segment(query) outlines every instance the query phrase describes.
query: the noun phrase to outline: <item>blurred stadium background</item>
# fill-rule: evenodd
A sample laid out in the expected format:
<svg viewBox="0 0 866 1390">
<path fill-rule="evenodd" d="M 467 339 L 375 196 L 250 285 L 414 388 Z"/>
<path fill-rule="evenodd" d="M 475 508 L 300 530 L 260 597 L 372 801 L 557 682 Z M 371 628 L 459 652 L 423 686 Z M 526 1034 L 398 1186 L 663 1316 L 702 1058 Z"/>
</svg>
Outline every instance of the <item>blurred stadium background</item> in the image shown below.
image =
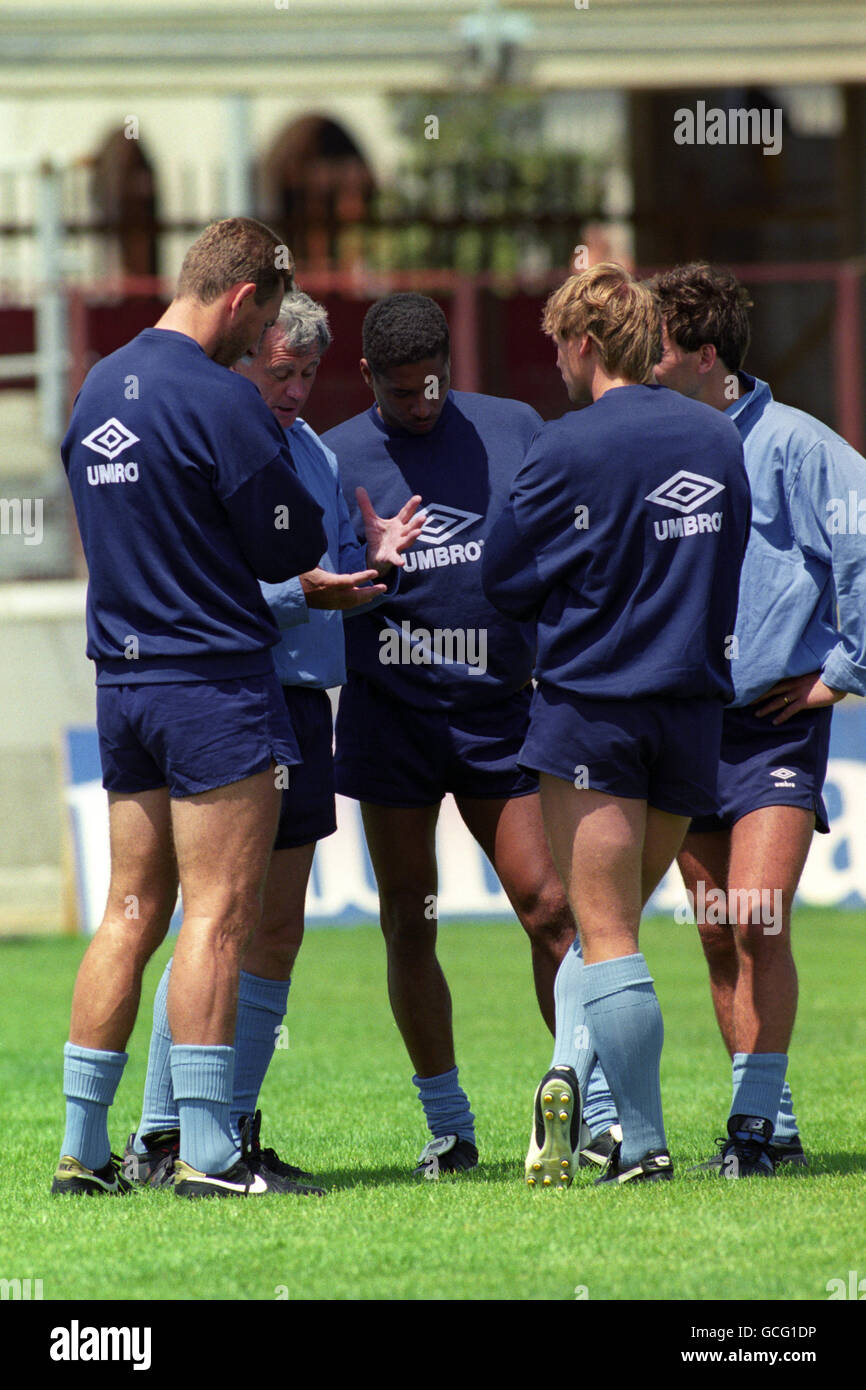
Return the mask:
<svg viewBox="0 0 866 1390">
<path fill-rule="evenodd" d="M 538 324 L 541 302 L 579 258 L 621 260 L 643 271 L 699 256 L 733 266 L 756 298 L 750 369 L 769 380 L 777 398 L 816 414 L 863 450 L 864 365 L 861 345 L 866 241 L 866 21 L 861 0 L 713 0 L 381 0 L 129 0 L 113 7 L 98 0 L 3 0 L 0 16 L 0 425 L 0 932 L 77 926 L 61 755 L 63 730 L 94 723 L 93 669 L 84 657 L 83 569 L 58 451 L 71 401 L 90 365 L 154 321 L 168 298 L 185 249 L 207 222 L 225 215 L 254 214 L 276 227 L 296 254 L 299 285 L 328 305 L 335 339 L 306 415 L 315 429 L 326 428 L 369 404 L 357 370 L 361 320 L 370 301 L 392 288 L 415 287 L 438 297 L 452 323 L 456 387 L 527 399 L 548 419 L 568 405 Z M 866 901 L 866 872 L 856 842 L 866 798 L 866 743 L 858 710 L 841 719 L 832 810 L 844 825 L 809 877 L 812 901 Z M 782 149 L 768 156 L 760 145 L 678 145 L 673 113 L 702 101 L 709 107 L 781 111 Z M 43 511 L 38 534 L 22 522 L 38 501 Z M 479 881 L 472 890 L 491 907 L 496 889 Z"/>
</svg>

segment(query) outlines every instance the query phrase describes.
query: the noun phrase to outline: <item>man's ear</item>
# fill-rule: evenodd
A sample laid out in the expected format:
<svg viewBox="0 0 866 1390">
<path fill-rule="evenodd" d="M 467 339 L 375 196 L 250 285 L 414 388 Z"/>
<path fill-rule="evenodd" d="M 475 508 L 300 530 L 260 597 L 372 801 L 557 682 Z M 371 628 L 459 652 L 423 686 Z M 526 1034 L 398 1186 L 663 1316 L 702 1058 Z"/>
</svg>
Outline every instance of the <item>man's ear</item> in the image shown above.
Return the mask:
<svg viewBox="0 0 866 1390">
<path fill-rule="evenodd" d="M 368 387 L 373 390 L 373 373 L 366 358 L 361 357 L 359 365 L 362 377 Z"/>
<path fill-rule="evenodd" d="M 717 350 L 714 344 L 710 343 L 705 343 L 700 346 L 698 350 L 698 369 L 700 373 L 705 373 L 711 370 L 717 361 L 719 361 Z"/>
<path fill-rule="evenodd" d="M 256 285 L 251 282 L 241 282 L 227 290 L 227 305 L 231 318 L 235 318 L 245 301 L 256 293 Z"/>
</svg>

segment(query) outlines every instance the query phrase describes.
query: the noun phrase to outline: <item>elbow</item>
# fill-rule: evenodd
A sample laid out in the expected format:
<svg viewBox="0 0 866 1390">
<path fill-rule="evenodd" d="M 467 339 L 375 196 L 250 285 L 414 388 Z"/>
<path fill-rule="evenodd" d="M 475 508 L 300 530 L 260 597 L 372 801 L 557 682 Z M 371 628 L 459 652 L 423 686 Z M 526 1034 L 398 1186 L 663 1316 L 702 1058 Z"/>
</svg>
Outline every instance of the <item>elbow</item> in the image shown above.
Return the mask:
<svg viewBox="0 0 866 1390">
<path fill-rule="evenodd" d="M 512 586 L 507 583 L 497 582 L 492 574 L 482 572 L 482 588 L 487 601 L 501 614 L 510 619 L 522 620 L 527 615 L 525 596 L 512 592 Z"/>
</svg>

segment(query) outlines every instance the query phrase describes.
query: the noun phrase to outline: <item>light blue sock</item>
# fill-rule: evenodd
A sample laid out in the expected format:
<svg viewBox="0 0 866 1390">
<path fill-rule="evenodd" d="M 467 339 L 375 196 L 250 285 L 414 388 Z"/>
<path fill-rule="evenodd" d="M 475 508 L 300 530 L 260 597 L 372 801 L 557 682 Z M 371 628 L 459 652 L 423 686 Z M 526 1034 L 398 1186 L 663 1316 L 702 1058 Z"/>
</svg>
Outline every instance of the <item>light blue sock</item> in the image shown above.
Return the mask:
<svg viewBox="0 0 866 1390">
<path fill-rule="evenodd" d="M 788 1143 L 799 1138 L 799 1130 L 793 1106 L 792 1094 L 787 1079 L 783 1087 L 779 1110 L 774 1130 L 774 1142 L 783 1142 Z"/>
<path fill-rule="evenodd" d="M 171 1048 L 171 1065 L 173 1088 L 178 1107 L 180 1120 L 180 1158 L 198 1171 L 213 1174 L 224 1172 L 240 1157 L 240 1149 L 232 1136 L 230 1119 L 233 1088 L 234 1048 L 226 1045 L 201 1046 L 173 1044 Z"/>
<path fill-rule="evenodd" d="M 256 1110 L 260 1090 L 273 1055 L 281 1024 L 286 1012 L 290 982 L 263 978 L 241 971 L 239 979 L 238 1007 L 235 1040 L 235 1066 L 234 1089 L 231 1113 L 232 1132 L 237 1137 L 240 1117 L 244 1115 L 252 1117 Z"/>
<path fill-rule="evenodd" d="M 733 1080 L 733 1095 L 730 1115 L 756 1116 L 775 1122 L 779 1112 L 788 1059 L 786 1054 L 764 1053 L 735 1053 L 732 1066 Z"/>
<path fill-rule="evenodd" d="M 583 961 L 579 938 L 567 952 L 558 970 L 554 988 L 556 1031 L 551 1067 L 558 1065 L 570 1065 L 577 1074 L 582 1104 L 582 1117 L 594 1138 L 618 1123 L 615 1104 L 602 1068 L 591 1042 L 583 1000 Z"/>
<path fill-rule="evenodd" d="M 179 1128 L 180 1122 L 172 1085 L 171 1066 L 171 1051 L 172 1041 L 167 1014 L 167 998 L 172 961 L 169 960 L 158 985 L 153 1004 L 153 1021 L 143 1099 L 143 1107 L 133 1146 L 137 1153 L 147 1152 L 141 1136 L 152 1133 Z"/>
<path fill-rule="evenodd" d="M 412 1079 L 419 1092 L 419 1098 L 424 1109 L 427 1125 L 434 1138 L 452 1134 L 475 1144 L 474 1116 L 469 1107 L 468 1098 L 459 1084 L 457 1066 L 450 1071 L 430 1078 L 421 1078 L 415 1075 Z"/>
<path fill-rule="evenodd" d="M 621 1164 L 627 1166 L 640 1160 L 648 1151 L 666 1149 L 660 1090 L 659 1067 L 663 1041 L 663 1027 L 661 1013 L 646 962 L 641 952 L 583 967 L 584 1002 L 590 1033 L 612 1091 L 623 1132 Z"/>
<path fill-rule="evenodd" d="M 60 1156 L 74 1156 L 84 1167 L 93 1171 L 103 1168 L 109 1161 L 111 1150 L 107 1124 L 109 1108 L 112 1104 L 127 1058 L 127 1054 L 81 1047 L 67 1042 L 64 1048 L 63 1092 L 66 1098 L 66 1124 Z"/>
</svg>

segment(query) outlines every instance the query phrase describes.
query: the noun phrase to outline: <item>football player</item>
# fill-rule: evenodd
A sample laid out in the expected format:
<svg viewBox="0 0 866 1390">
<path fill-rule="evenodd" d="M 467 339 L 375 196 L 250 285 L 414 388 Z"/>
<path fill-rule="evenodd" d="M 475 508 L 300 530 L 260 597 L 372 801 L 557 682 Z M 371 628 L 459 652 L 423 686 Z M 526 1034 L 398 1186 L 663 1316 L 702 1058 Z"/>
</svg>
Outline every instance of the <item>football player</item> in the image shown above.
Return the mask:
<svg viewBox="0 0 866 1390">
<path fill-rule="evenodd" d="M 442 798 L 451 791 L 465 823 L 491 862 L 530 940 L 536 992 L 543 1016 L 553 1028 L 553 982 L 560 960 L 574 937 L 573 920 L 545 842 L 535 777 L 517 768 L 517 754 L 526 733 L 535 635 L 526 625 L 498 614 L 481 591 L 481 561 L 492 527 L 541 420 L 522 402 L 450 390 L 450 343 L 446 317 L 433 300 L 416 293 L 386 296 L 371 307 L 364 321 L 361 372 L 375 399 L 369 409 L 325 434 L 324 441 L 337 455 L 343 487 L 357 533 L 364 529 L 355 489 L 365 487 L 379 513 L 392 514 L 419 493 L 428 520 L 401 573 L 400 590 L 372 612 L 361 612 L 346 629 L 348 678 L 340 699 L 336 729 L 336 789 L 359 802 L 378 887 L 390 1003 L 415 1071 L 414 1079 L 431 1136 L 414 1171 L 420 1178 L 473 1168 L 478 1160 L 474 1120 L 456 1065 L 449 989 L 437 957 L 437 868 L 435 834 Z"/>
<path fill-rule="evenodd" d="M 135 1022 L 144 967 L 166 933 L 180 882 L 184 913 L 166 1005 L 173 1042 L 166 1060 L 178 1105 L 180 1141 L 174 1191 L 179 1196 L 243 1196 L 285 1190 L 279 1178 L 265 1174 L 230 1124 L 238 974 L 248 934 L 261 912 L 261 895 L 279 809 L 275 769 L 298 763 L 299 754 L 270 652 L 280 635 L 256 579 L 281 582 L 314 566 L 325 542 L 321 509 L 298 480 L 284 435 L 252 385 L 227 370 L 273 324 L 292 273 L 279 268 L 281 243 L 272 231 L 251 219 L 229 219 L 209 226 L 184 258 L 175 298 L 157 324 L 92 368 L 77 399 L 62 450 L 88 566 L 87 649 L 97 668 L 97 718 L 104 785 L 109 793 L 111 868 L 107 908 L 77 973 L 65 1059 L 66 1131 L 51 1191 L 57 1194 L 116 1194 L 129 1190 L 111 1154 L 106 1120 L 126 1059 L 125 1047 Z M 280 514 L 291 514 L 291 528 L 279 527 Z"/>
<path fill-rule="evenodd" d="M 274 651 L 275 668 L 303 762 L 290 769 L 282 794 L 279 824 L 266 880 L 262 916 L 249 941 L 240 971 L 231 1124 L 238 1135 L 250 1121 L 249 1145 L 262 1170 L 303 1186 L 312 1176 L 261 1145 L 257 1100 L 286 1011 L 292 972 L 303 938 L 305 897 L 316 843 L 336 831 L 333 761 L 333 722 L 328 691 L 346 681 L 342 619 L 395 589 L 404 551 L 412 545 L 424 521 L 416 514 L 420 497 L 411 497 L 395 518 L 378 518 L 364 493 L 358 501 L 364 516 L 365 541 L 359 544 L 350 524 L 333 457 L 301 415 L 314 384 L 321 359 L 332 341 L 325 308 L 298 290 L 285 298 L 275 325 L 266 331 L 259 352 L 241 359 L 235 369 L 255 385 L 286 436 L 299 479 L 321 507 L 328 546 L 315 569 L 280 584 L 262 583 L 262 590 L 281 633 Z M 160 1187 L 172 1179 L 179 1137 L 178 1111 L 167 1061 L 172 1042 L 165 1008 L 172 962 L 168 964 L 155 996 L 153 1028 L 141 1121 L 126 1148 L 123 1171 L 128 1180 Z"/>
<path fill-rule="evenodd" d="M 529 1186 L 567 1187 L 574 1174 L 581 1097 L 598 1058 L 616 1103 L 622 1134 L 598 1183 L 667 1180 L 673 1171 L 664 1128 L 659 1079 L 663 1024 L 648 965 L 637 942 L 642 907 L 680 849 L 692 815 L 713 809 L 723 704 L 733 693 L 725 643 L 735 617 L 739 571 L 749 523 L 749 492 L 737 430 L 717 412 L 652 385 L 653 368 L 661 356 L 661 320 L 652 293 L 616 264 L 603 263 L 568 280 L 547 302 L 542 326 L 556 343 L 558 364 L 572 403 L 587 407 L 546 425 L 537 436 L 487 544 L 482 575 L 487 595 L 506 615 L 538 625 L 537 688 L 520 764 L 540 774 L 541 805 L 551 849 L 578 924 L 582 949 L 568 952 L 558 977 L 555 1063 L 537 1088 L 526 1176 Z"/>
<path fill-rule="evenodd" d="M 717 806 L 712 813 L 695 818 L 678 860 L 693 903 L 714 907 L 697 915 L 717 1020 L 733 1065 L 733 1100 L 722 1150 L 704 1165 L 729 1177 L 773 1174 L 778 1163 L 806 1164 L 785 1072 L 799 989 L 791 945 L 791 907 L 814 831 L 829 831 L 822 792 L 827 763 L 832 706 L 848 693 L 866 695 L 866 541 L 858 522 L 858 502 L 866 493 L 866 462 L 844 440 L 813 417 L 774 400 L 768 384 L 742 370 L 750 339 L 748 293 L 728 271 L 698 263 L 678 267 L 653 280 L 665 323 L 664 354 L 656 369 L 656 380 L 727 415 L 741 435 L 754 503 L 754 518 L 741 579 L 739 610 L 730 651 L 735 697 L 724 716 Z"/>
</svg>

